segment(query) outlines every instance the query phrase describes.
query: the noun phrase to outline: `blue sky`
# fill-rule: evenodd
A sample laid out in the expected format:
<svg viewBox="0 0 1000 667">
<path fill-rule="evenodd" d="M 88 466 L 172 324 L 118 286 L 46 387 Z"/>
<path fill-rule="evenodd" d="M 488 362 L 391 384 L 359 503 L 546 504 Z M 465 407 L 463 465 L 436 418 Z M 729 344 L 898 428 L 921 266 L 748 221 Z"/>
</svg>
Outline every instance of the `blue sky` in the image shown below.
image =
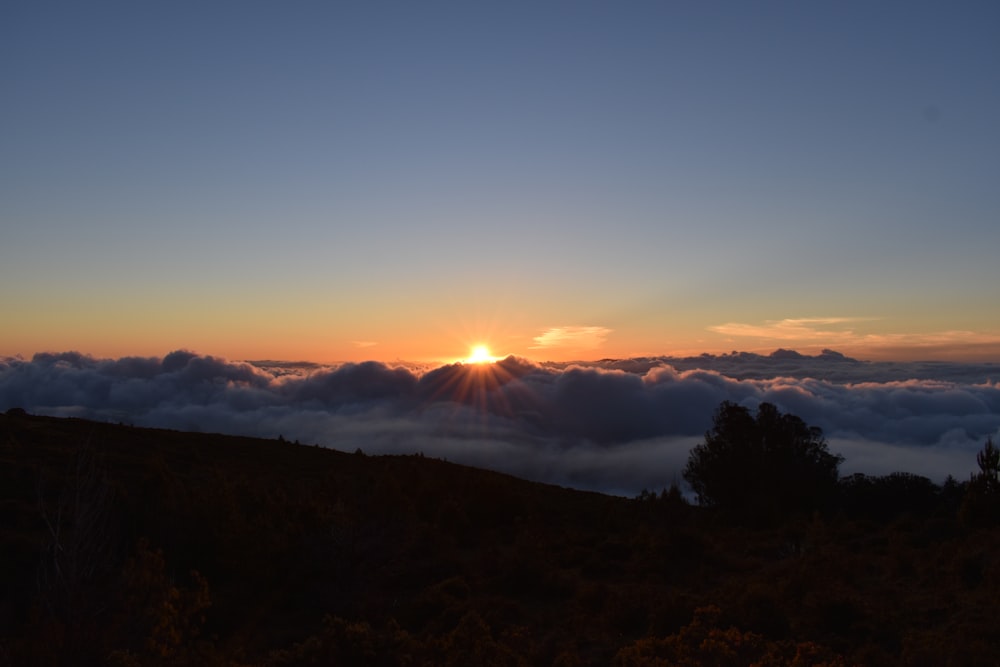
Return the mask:
<svg viewBox="0 0 1000 667">
<path fill-rule="evenodd" d="M 450 358 L 483 341 L 497 354 L 571 358 L 794 347 L 814 351 L 828 346 L 867 358 L 1000 358 L 1000 127 L 1000 7 L 993 3 L 257 3 L 8 3 L 0 11 L 0 228 L 0 307 L 14 323 L 0 333 L 0 355 L 72 349 L 104 355 L 155 354 L 183 346 L 236 358 Z"/>
</svg>

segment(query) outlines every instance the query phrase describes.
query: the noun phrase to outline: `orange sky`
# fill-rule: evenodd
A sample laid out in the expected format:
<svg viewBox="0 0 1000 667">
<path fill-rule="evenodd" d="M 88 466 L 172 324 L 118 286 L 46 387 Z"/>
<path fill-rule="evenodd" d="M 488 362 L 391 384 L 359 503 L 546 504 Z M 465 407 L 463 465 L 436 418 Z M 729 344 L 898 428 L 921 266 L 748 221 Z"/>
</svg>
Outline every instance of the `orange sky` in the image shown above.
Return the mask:
<svg viewBox="0 0 1000 667">
<path fill-rule="evenodd" d="M 418 308 L 408 313 L 368 306 L 355 315 L 336 309 L 313 308 L 289 301 L 261 307 L 241 302 L 193 301 L 168 308 L 169 302 L 147 301 L 139 306 L 110 302 L 77 302 L 22 304 L 0 333 L 0 354 L 29 356 L 37 352 L 75 350 L 101 357 L 158 356 L 183 348 L 233 359 L 274 359 L 328 362 L 365 360 L 435 362 L 464 359 L 475 344 L 486 344 L 494 356 L 516 355 L 540 361 L 592 360 L 597 358 L 666 355 L 680 356 L 737 351 L 768 353 L 781 347 L 812 355 L 826 348 L 867 360 L 997 360 L 1000 356 L 1000 336 L 961 329 L 894 330 L 895 322 L 871 318 L 808 318 L 738 322 L 634 321 L 626 318 L 551 320 L 528 309 L 502 310 L 471 306 L 464 312 L 432 307 L 422 319 Z"/>
</svg>

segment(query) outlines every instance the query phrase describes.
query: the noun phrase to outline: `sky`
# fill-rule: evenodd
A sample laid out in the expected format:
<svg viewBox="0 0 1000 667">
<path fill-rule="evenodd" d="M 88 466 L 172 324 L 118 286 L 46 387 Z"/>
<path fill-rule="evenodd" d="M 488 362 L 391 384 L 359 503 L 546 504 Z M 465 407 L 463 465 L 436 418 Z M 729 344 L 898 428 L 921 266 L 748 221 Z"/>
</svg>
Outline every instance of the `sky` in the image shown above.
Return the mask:
<svg viewBox="0 0 1000 667">
<path fill-rule="evenodd" d="M 0 16 L 0 357 L 78 351 L 95 359 L 154 358 L 182 349 L 231 360 L 450 362 L 481 342 L 499 357 L 552 361 L 793 349 L 813 356 L 828 348 L 863 360 L 1000 362 L 1000 5 L 994 2 L 223 2 L 60 2 L 7 0 Z"/>
</svg>

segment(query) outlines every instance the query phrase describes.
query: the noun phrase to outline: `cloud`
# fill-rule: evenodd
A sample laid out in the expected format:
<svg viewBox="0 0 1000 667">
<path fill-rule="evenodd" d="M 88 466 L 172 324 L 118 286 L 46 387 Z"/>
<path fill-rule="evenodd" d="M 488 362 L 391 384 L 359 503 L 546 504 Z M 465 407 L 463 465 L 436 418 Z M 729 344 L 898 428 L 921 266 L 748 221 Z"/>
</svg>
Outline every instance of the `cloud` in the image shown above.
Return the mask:
<svg viewBox="0 0 1000 667">
<path fill-rule="evenodd" d="M 576 350 L 590 350 L 601 346 L 613 330 L 604 327 L 596 326 L 567 326 L 550 328 L 534 338 L 535 344 L 529 349 L 565 348 Z"/>
<path fill-rule="evenodd" d="M 359 348 L 367 348 L 372 347 L 377 345 L 377 342 L 371 341 L 358 340 L 356 341 L 352 341 L 353 345 Z"/>
<path fill-rule="evenodd" d="M 995 357 L 1000 356 L 1000 333 L 951 330 L 917 333 L 858 333 L 851 325 L 859 322 L 872 321 L 873 318 L 839 317 L 768 320 L 761 324 L 731 322 L 709 327 L 708 330 L 733 338 L 749 338 L 808 346 L 819 344 L 855 349 L 865 349 L 884 358 L 900 355 L 912 357 L 918 353 L 925 358 L 946 359 L 950 358 Z"/>
<path fill-rule="evenodd" d="M 790 340 L 803 341 L 812 340 L 837 341 L 854 340 L 853 330 L 840 328 L 829 328 L 833 325 L 843 325 L 863 320 L 862 318 L 828 317 L 826 318 L 808 318 L 769 320 L 763 324 L 729 323 L 708 327 L 711 331 L 729 336 L 765 338 L 775 340 Z"/>
<path fill-rule="evenodd" d="M 83 417 L 157 427 L 291 439 L 351 451 L 359 447 L 370 454 L 419 452 L 562 485 L 630 495 L 678 481 L 689 450 L 711 425 L 712 415 L 723 399 L 752 407 L 766 400 L 824 430 L 834 451 L 846 455 L 843 471 L 882 474 L 902 470 L 941 479 L 949 473 L 964 480 L 975 467 L 975 455 L 988 435 L 1000 440 L 1000 364 L 862 362 L 829 350 L 812 356 L 781 349 L 769 355 L 739 353 L 678 358 L 658 357 L 585 363 L 539 364 L 513 357 L 483 365 L 452 364 L 427 369 L 370 362 L 326 366 L 306 363 L 236 362 L 180 349 L 161 358 L 98 359 L 75 352 L 0 359 L 0 411 L 19 406 L 33 413 Z"/>
</svg>

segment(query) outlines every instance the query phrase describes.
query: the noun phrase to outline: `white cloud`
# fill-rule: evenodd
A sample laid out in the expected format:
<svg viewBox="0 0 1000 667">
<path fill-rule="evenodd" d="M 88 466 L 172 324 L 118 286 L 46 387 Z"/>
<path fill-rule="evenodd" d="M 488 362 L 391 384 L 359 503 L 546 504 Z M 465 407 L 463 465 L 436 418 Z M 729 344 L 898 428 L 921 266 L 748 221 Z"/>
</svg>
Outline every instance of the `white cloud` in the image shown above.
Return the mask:
<svg viewBox="0 0 1000 667">
<path fill-rule="evenodd" d="M 821 340 L 834 342 L 854 340 L 854 332 L 850 329 L 836 328 L 830 326 L 843 325 L 865 320 L 863 318 L 835 317 L 824 318 L 793 318 L 778 320 L 769 320 L 761 324 L 737 323 L 733 322 L 709 327 L 711 331 L 729 336 L 762 338 L 776 340 L 791 340 L 802 341 Z"/>
<path fill-rule="evenodd" d="M 573 350 L 590 350 L 601 346 L 613 330 L 598 326 L 566 326 L 550 328 L 534 338 L 535 344 L 529 349 L 565 348 Z"/>
</svg>

